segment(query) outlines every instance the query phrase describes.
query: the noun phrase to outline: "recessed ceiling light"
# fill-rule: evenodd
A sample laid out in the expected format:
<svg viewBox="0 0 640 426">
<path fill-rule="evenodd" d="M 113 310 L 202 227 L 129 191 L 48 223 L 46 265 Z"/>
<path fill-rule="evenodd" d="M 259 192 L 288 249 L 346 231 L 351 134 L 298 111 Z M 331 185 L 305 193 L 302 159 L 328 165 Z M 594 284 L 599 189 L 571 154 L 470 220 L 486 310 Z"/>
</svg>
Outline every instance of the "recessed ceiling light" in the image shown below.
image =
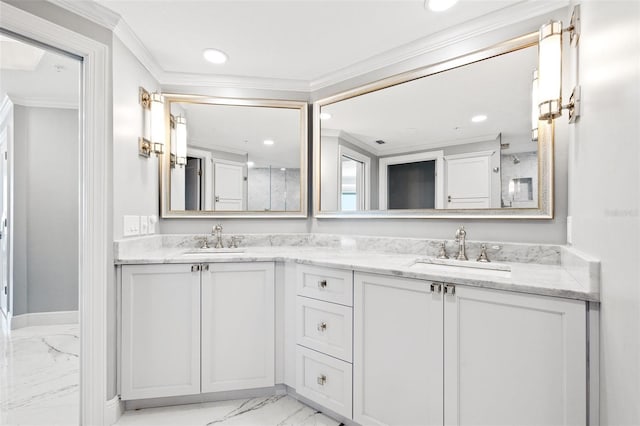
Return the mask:
<svg viewBox="0 0 640 426">
<path fill-rule="evenodd" d="M 471 118 L 471 120 L 472 122 L 477 123 L 483 122 L 483 121 L 487 120 L 487 116 L 485 115 L 477 115 Z"/>
<path fill-rule="evenodd" d="M 331 118 L 333 116 L 330 113 L 326 112 L 321 112 L 319 116 L 321 120 L 327 120 Z"/>
<path fill-rule="evenodd" d="M 222 64 L 227 61 L 228 57 L 225 53 L 219 50 L 210 48 L 203 51 L 203 55 L 206 60 L 214 64 Z"/>
<path fill-rule="evenodd" d="M 256 164 L 252 161 L 247 161 L 247 167 L 251 168 L 252 167 Z"/>
<path fill-rule="evenodd" d="M 268 139 L 263 141 L 264 145 L 274 145 L 274 141 L 270 139 Z"/>
<path fill-rule="evenodd" d="M 280 168 L 281 171 L 286 171 L 286 168 Z"/>
<path fill-rule="evenodd" d="M 426 3 L 428 2 L 428 6 L 430 10 L 437 12 L 445 11 L 446 10 L 450 8 L 456 4 L 458 0 L 425 0 L 425 4 Z"/>
</svg>

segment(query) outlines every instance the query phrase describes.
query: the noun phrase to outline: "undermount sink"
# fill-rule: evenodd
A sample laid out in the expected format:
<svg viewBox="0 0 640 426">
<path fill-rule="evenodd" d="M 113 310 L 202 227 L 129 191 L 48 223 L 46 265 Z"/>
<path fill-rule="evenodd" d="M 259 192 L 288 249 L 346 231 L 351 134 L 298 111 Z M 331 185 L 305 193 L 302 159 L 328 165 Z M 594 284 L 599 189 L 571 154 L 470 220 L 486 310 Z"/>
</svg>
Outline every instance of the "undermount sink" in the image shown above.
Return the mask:
<svg viewBox="0 0 640 426">
<path fill-rule="evenodd" d="M 511 266 L 506 264 L 490 262 L 462 261 L 454 259 L 421 258 L 414 261 L 409 267 L 412 271 L 429 272 L 442 272 L 449 273 L 456 272 L 475 274 L 498 277 L 511 277 Z"/>
<path fill-rule="evenodd" d="M 192 249 L 182 254 L 187 256 L 204 255 L 227 254 L 225 255 L 234 254 L 241 254 L 245 252 L 245 248 L 199 248 L 195 249 Z"/>
</svg>

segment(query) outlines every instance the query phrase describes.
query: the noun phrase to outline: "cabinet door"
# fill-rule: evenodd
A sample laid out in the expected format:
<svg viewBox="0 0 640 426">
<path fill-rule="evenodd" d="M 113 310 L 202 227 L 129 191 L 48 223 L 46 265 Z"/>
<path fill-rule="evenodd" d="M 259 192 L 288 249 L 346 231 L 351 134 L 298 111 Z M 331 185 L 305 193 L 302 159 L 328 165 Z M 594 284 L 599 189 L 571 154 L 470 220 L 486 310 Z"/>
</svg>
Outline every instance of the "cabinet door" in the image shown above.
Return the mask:
<svg viewBox="0 0 640 426">
<path fill-rule="evenodd" d="M 175 264 L 173 265 L 126 265 L 122 267 L 122 347 L 121 392 L 123 400 L 196 394 L 200 393 L 200 272 L 191 272 L 191 265 Z"/>
<path fill-rule="evenodd" d="M 255 263 L 229 263 L 211 264 L 202 272 L 202 392 L 214 392 L 274 386 L 275 382 L 275 328 L 274 264 L 269 262 L 257 262 Z"/>
<path fill-rule="evenodd" d="M 457 286 L 454 295 L 445 295 L 445 358 L 445 425 L 586 425 L 586 309 L 585 302 L 541 296 Z"/>
<path fill-rule="evenodd" d="M 356 273 L 354 283 L 354 339 L 353 360 L 354 382 L 354 421 L 364 425 L 443 425 L 443 385 L 442 362 L 443 325 L 442 294 L 430 290 L 430 282 L 368 274 Z"/>
</svg>

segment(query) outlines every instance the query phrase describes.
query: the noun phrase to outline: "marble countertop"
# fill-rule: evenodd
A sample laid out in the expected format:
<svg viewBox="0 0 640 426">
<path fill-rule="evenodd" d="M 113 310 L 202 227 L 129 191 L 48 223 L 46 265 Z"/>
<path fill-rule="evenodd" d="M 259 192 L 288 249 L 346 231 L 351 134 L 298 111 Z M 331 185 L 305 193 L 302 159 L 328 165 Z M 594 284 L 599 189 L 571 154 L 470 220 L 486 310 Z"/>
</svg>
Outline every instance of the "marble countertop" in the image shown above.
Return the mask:
<svg viewBox="0 0 640 426">
<path fill-rule="evenodd" d="M 448 267 L 424 265 L 419 268 L 411 268 L 415 261 L 426 257 L 414 254 L 395 254 L 321 247 L 287 246 L 272 246 L 262 247 L 253 246 L 244 248 L 244 253 L 222 253 L 189 255 L 184 254 L 195 249 L 184 247 L 149 247 L 145 250 L 135 250 L 116 257 L 115 263 L 120 265 L 131 264 L 198 263 L 275 261 L 314 265 L 410 278 L 487 288 L 598 302 L 600 293 L 588 282 L 581 282 L 574 277 L 581 276 L 561 264 L 552 265 L 546 264 L 507 262 L 499 261 L 511 268 L 511 274 L 493 274 L 486 271 L 477 272 L 470 268 L 453 267 L 450 272 Z"/>
</svg>

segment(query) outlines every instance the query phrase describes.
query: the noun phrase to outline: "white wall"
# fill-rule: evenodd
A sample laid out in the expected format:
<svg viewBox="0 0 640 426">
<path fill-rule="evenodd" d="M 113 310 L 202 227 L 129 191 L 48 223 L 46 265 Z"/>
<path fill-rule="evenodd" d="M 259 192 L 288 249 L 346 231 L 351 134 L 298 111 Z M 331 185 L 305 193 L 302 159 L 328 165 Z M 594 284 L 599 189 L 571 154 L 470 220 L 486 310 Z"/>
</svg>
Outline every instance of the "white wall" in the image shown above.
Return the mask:
<svg viewBox="0 0 640 426">
<path fill-rule="evenodd" d="M 573 242 L 575 247 L 599 258 L 602 263 L 601 278 L 600 379 L 601 425 L 640 425 L 640 218 L 639 214 L 640 182 L 639 166 L 640 160 L 640 1 L 584 1 L 581 5 L 582 27 L 579 48 L 579 82 L 582 88 L 582 113 L 571 138 L 570 161 L 570 213 L 573 218 Z"/>
<path fill-rule="evenodd" d="M 151 92 L 158 90 L 158 84 L 148 72 L 118 38 L 114 36 L 113 45 L 113 173 L 114 196 L 113 203 L 114 239 L 123 238 L 123 215 L 158 215 L 159 198 L 158 159 L 154 154 L 148 158 L 138 156 L 138 138 L 144 135 L 144 111 L 138 101 L 138 91 L 140 86 Z"/>
<path fill-rule="evenodd" d="M 74 109 L 37 108 L 15 105 L 14 110 L 14 168 L 15 172 L 14 193 L 14 315 L 37 312 L 69 311 L 78 309 L 78 244 L 79 168 L 78 111 Z"/>
</svg>

